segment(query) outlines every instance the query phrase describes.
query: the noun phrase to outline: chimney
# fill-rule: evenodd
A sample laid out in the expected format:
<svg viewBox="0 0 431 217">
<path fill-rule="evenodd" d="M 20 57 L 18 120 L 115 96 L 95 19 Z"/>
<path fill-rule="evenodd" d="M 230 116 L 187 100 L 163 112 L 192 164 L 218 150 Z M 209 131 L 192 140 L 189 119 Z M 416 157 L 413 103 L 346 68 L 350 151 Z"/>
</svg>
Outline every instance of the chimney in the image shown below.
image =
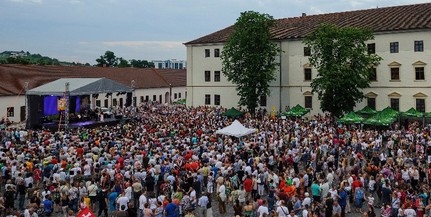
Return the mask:
<svg viewBox="0 0 431 217">
<path fill-rule="evenodd" d="M 306 13 L 302 13 L 302 17 L 306 17 L 307 16 Z"/>
</svg>

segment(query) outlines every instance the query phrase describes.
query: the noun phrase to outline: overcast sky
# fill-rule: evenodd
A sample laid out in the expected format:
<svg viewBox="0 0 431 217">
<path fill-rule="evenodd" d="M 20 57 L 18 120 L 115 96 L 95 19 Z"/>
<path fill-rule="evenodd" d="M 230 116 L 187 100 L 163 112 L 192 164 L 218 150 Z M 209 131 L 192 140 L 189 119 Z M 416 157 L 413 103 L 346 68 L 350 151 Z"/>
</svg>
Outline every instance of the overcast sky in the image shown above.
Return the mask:
<svg viewBox="0 0 431 217">
<path fill-rule="evenodd" d="M 128 60 L 133 59 L 149 60 L 186 59 L 186 50 L 183 43 L 197 38 L 221 29 L 233 24 L 242 11 L 251 10 L 269 14 L 276 18 L 281 18 L 299 16 L 303 13 L 310 14 L 317 14 L 333 12 L 428 2 L 431 0 L 0 0 L 0 52 L 7 50 L 18 51 L 22 50 L 49 56 L 61 60 L 95 64 L 95 59 L 108 50 L 113 51 L 117 57 L 122 57 Z"/>
</svg>

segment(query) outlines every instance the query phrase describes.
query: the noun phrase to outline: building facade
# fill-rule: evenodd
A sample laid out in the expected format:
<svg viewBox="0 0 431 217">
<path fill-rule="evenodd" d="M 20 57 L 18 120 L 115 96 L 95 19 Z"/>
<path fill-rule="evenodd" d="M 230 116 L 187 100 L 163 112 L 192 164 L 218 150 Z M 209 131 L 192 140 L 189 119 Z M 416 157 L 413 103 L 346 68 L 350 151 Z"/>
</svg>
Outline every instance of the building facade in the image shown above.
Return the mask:
<svg viewBox="0 0 431 217">
<path fill-rule="evenodd" d="M 321 112 L 317 95 L 312 93 L 310 85 L 313 78 L 317 77 L 317 70 L 310 65 L 308 58 L 310 52 L 301 40 L 316 26 L 321 23 L 331 23 L 341 26 L 353 26 L 368 27 L 374 30 L 375 39 L 367 42 L 368 51 L 377 54 L 384 59 L 373 70 L 374 74 L 371 78 L 370 88 L 362 90 L 366 97 L 363 101 L 357 104 L 357 110 L 367 105 L 380 111 L 389 106 L 397 110 L 405 111 L 413 107 L 420 111 L 431 111 L 431 41 L 431 3 L 423 4 L 374 9 L 339 13 L 297 17 L 277 20 L 277 29 L 272 29 L 274 40 L 280 47 L 282 51 L 276 59 L 281 64 L 276 71 L 276 80 L 270 83 L 271 95 L 260 98 L 260 105 L 268 110 L 275 110 L 279 111 L 299 104 L 309 109 L 311 115 Z M 228 107 L 237 106 L 239 98 L 235 89 L 236 86 L 228 81 L 221 71 L 222 65 L 220 57 L 223 47 L 233 27 L 229 27 L 219 31 L 187 43 L 187 104 L 193 106 L 203 105 Z M 398 19 L 397 23 L 391 19 L 396 17 L 400 11 L 404 12 L 403 20 Z M 426 16 L 421 21 L 416 18 Z"/>
<path fill-rule="evenodd" d="M 182 60 L 170 59 L 172 60 L 155 60 L 151 61 L 153 62 L 156 69 L 186 69 L 186 61 Z"/>
</svg>

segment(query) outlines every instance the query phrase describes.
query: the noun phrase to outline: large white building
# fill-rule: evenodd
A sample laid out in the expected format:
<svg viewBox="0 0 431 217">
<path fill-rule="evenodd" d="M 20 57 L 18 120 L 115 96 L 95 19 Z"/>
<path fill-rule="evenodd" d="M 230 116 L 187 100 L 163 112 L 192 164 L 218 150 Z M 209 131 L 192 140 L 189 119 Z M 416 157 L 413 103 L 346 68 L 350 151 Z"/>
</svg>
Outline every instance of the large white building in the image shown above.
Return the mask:
<svg viewBox="0 0 431 217">
<path fill-rule="evenodd" d="M 74 66 L 49 66 L 0 64 L 0 118 L 7 118 L 13 122 L 22 122 L 25 120 L 26 102 L 25 97 L 26 91 L 58 79 L 63 78 L 100 78 L 105 77 L 130 87 L 135 88 L 131 100 L 137 105 L 143 102 L 148 102 L 171 103 L 186 98 L 186 70 L 139 68 L 112 68 L 96 67 Z M 126 104 L 127 98 L 126 94 L 113 93 L 109 96 L 101 93 L 91 97 L 91 107 L 122 107 Z"/>
<path fill-rule="evenodd" d="M 303 16 L 276 20 L 276 25 L 271 30 L 274 41 L 281 47 L 282 51 L 276 59 L 281 63 L 276 72 L 276 80 L 270 84 L 271 95 L 260 99 L 261 106 L 270 110 L 283 110 L 288 106 L 292 107 L 298 104 L 310 109 L 312 115 L 321 112 L 317 95 L 312 93 L 310 85 L 312 79 L 316 77 L 317 71 L 310 64 L 308 59 L 309 51 L 302 42 L 303 38 L 310 33 L 321 23 L 328 23 L 340 26 L 367 27 L 372 29 L 375 35 L 375 39 L 367 42 L 369 52 L 374 52 L 383 58 L 379 65 L 375 67 L 375 74 L 371 81 L 371 87 L 363 90 L 366 98 L 356 106 L 358 110 L 366 105 L 379 110 L 389 106 L 404 112 L 412 107 L 422 111 L 431 111 L 431 3 L 419 4 L 317 15 L 301 15 Z M 228 107 L 237 106 L 239 98 L 235 89 L 235 85 L 227 81 L 226 77 L 221 73 L 222 63 L 220 57 L 224 44 L 233 30 L 232 26 L 226 28 L 186 43 L 187 51 L 187 104 L 193 106 L 203 105 Z"/>
</svg>

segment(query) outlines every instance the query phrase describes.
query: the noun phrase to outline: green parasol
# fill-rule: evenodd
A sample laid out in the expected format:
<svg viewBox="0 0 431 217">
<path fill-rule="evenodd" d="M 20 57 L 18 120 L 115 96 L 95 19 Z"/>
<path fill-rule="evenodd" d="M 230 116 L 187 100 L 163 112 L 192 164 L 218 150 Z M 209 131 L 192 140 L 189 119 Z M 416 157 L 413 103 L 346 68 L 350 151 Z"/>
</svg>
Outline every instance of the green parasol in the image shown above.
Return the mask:
<svg viewBox="0 0 431 217">
<path fill-rule="evenodd" d="M 362 123 L 364 119 L 364 118 L 354 112 L 351 112 L 347 114 L 338 120 L 338 122 L 346 124 L 358 123 Z"/>
<path fill-rule="evenodd" d="M 364 115 L 373 115 L 377 113 L 377 111 L 373 109 L 368 106 L 365 106 L 364 108 L 356 112 L 359 114 Z"/>
<path fill-rule="evenodd" d="M 305 108 L 298 104 L 297 105 L 293 107 L 284 113 L 285 116 L 292 117 L 301 117 L 309 112 L 309 110 Z"/>
<path fill-rule="evenodd" d="M 416 110 L 417 109 L 411 108 L 405 112 L 400 113 L 404 116 L 413 117 L 423 117 L 424 115 L 425 114 L 421 112 Z"/>
<path fill-rule="evenodd" d="M 232 107 L 222 114 L 224 116 L 230 117 L 232 118 L 241 117 L 244 113 Z"/>
<path fill-rule="evenodd" d="M 380 126 L 388 126 L 397 120 L 397 119 L 399 112 L 389 107 L 388 107 L 374 115 L 367 119 L 364 123 L 369 125 Z"/>
</svg>

